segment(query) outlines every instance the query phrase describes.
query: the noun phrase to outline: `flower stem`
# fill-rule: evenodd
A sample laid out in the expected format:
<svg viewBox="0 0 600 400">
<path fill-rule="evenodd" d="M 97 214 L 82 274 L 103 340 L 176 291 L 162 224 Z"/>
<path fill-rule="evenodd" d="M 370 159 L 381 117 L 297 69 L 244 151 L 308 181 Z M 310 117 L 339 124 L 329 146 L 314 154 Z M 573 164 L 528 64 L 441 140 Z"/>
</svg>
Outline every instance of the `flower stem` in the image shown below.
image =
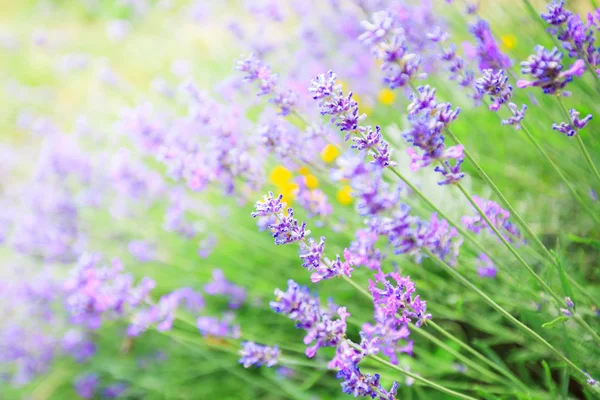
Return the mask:
<svg viewBox="0 0 600 400">
<path fill-rule="evenodd" d="M 440 333 L 451 340 L 488 365 L 495 369 L 521 388 L 525 393 L 529 392 L 528 387 L 508 371 L 503 369 L 467 344 L 431 320 L 426 322 L 426 326 L 431 326 Z M 498 375 L 482 367 L 460 353 L 453 349 L 437 338 L 421 328 L 410 330 L 424 337 L 445 350 L 475 370 L 493 379 L 499 380 Z M 371 302 L 373 301 L 373 296 L 348 276 L 342 275 L 343 279 L 355 288 Z"/>
<path fill-rule="evenodd" d="M 506 377 L 511 381 L 516 384 L 525 391 L 525 393 L 529 392 L 529 388 L 507 369 L 503 368 L 489 359 L 479 352 L 440 326 L 432 320 L 429 320 L 425 325 L 430 326 L 441 334 L 454 342 L 471 354 L 476 357 L 489 366 L 499 372 Z"/>
<path fill-rule="evenodd" d="M 575 136 L 575 138 L 582 153 L 590 169 L 593 173 L 597 181 L 600 183 L 600 173 L 593 162 L 580 135 L 578 130 Z M 566 120 L 567 123 L 571 123 L 572 121 L 571 117 L 563 100 L 561 96 L 556 96 L 557 100 L 563 113 L 567 119 Z"/>
<path fill-rule="evenodd" d="M 519 263 L 525 267 L 528 271 L 538 282 L 543 289 L 547 292 L 560 304 L 561 299 L 528 264 L 521 256 L 512 245 L 508 242 L 504 236 L 490 220 L 482 209 L 478 205 L 464 187 L 459 182 L 456 185 L 466 198 L 482 217 L 490 228 L 505 246 L 515 257 Z"/>
<path fill-rule="evenodd" d="M 533 330 L 518 320 L 502 307 L 493 300 L 461 274 L 426 248 L 422 248 L 423 253 L 432 259 L 453 277 L 465 286 L 477 294 L 494 309 L 499 312 L 514 325 L 531 336 L 537 341 L 546 347 L 568 365 L 582 375 L 587 379 L 587 377 L 578 366 Z"/>
<path fill-rule="evenodd" d="M 520 225 L 527 233 L 529 238 L 536 244 L 546 257 L 550 261 L 556 266 L 557 262 L 555 258 L 545 245 L 542 242 L 520 215 L 512 206 L 500 190 L 486 173 L 477 161 L 456 136 L 448 129 L 446 129 L 447 135 L 457 144 L 463 145 L 463 151 L 466 157 L 473 165 L 480 176 L 489 186 L 492 190 L 500 199 L 503 204 Z M 573 278 L 569 277 L 570 282 L 591 301 L 594 302 L 593 297 L 586 293 L 584 288 L 579 285 Z"/>
<path fill-rule="evenodd" d="M 399 372 L 403 375 L 413 379 L 425 385 L 444 393 L 460 399 L 471 400 L 476 400 L 475 398 L 452 390 L 445 387 L 411 372 L 391 363 L 388 361 L 378 356 L 374 355 L 369 355 L 368 357 L 377 362 L 383 365 L 393 369 Z M 349 345 L 358 350 L 362 350 L 359 346 L 352 342 L 348 341 Z"/>
</svg>

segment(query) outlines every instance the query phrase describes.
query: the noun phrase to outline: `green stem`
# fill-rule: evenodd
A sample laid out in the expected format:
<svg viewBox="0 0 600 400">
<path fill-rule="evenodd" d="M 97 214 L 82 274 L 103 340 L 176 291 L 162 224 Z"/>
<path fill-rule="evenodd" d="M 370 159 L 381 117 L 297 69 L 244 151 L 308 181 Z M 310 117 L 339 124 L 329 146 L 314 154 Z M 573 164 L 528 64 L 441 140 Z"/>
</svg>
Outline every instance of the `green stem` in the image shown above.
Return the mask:
<svg viewBox="0 0 600 400">
<path fill-rule="evenodd" d="M 456 185 L 463 194 L 485 221 L 490 228 L 505 246 L 515 257 L 528 271 L 538 282 L 542 288 L 546 291 L 559 303 L 561 303 L 561 299 L 528 264 L 520 255 L 512 245 L 508 242 L 504 236 L 489 219 L 483 210 L 478 205 L 471 196 L 461 184 L 457 183 Z"/>
<path fill-rule="evenodd" d="M 467 159 L 472 163 L 480 177 L 485 181 L 492 190 L 500 199 L 503 204 L 509 211 L 523 229 L 527 232 L 528 236 L 539 248 L 543 252 L 547 259 L 555 265 L 557 265 L 556 259 L 548 249 L 519 214 L 512 206 L 500 190 L 486 173 L 480 165 L 466 148 L 456 135 L 446 128 L 447 135 L 457 144 L 463 145 L 463 151 Z M 595 302 L 592 296 L 587 293 L 583 287 L 573 278 L 569 277 L 570 282 L 591 301 Z"/>
<path fill-rule="evenodd" d="M 457 344 L 468 352 L 506 377 L 511 381 L 516 384 L 524 390 L 526 394 L 530 389 L 513 374 L 511 372 L 495 363 L 485 356 L 450 333 L 433 321 L 427 321 L 427 326 L 430 326 L 447 338 L 451 340 Z"/>
<path fill-rule="evenodd" d="M 369 355 L 368 357 L 377 362 L 383 365 L 393 369 L 399 372 L 403 375 L 411 378 L 420 383 L 444 393 L 460 399 L 471 400 L 476 400 L 475 398 L 452 390 L 445 387 L 411 372 L 391 363 L 384 359 L 378 356 L 374 355 Z M 349 340 L 348 342 L 349 345 L 358 350 L 362 350 L 359 346 Z"/>
<path fill-rule="evenodd" d="M 513 324 L 520 329 L 531 336 L 537 341 L 546 347 L 568 365 L 582 375 L 587 379 L 587 377 L 578 366 L 533 330 L 518 320 L 502 307 L 493 300 L 456 270 L 431 252 L 431 251 L 425 248 L 421 248 L 422 252 L 432 259 L 454 278 L 468 288 L 477 294 L 493 308 L 501 314 Z"/>
<path fill-rule="evenodd" d="M 509 372 L 501 368 L 471 347 L 452 334 L 441 327 L 429 319 L 426 326 L 431 326 L 446 337 L 450 339 L 469 352 L 504 375 L 514 383 L 518 385 L 525 393 L 529 392 L 529 388 L 515 376 Z M 431 341 L 445 350 L 466 364 L 482 374 L 494 379 L 498 379 L 497 375 L 480 366 L 445 344 L 438 339 L 421 328 L 411 330 Z M 349 277 L 342 275 L 343 279 L 355 288 L 371 302 L 373 301 L 372 295 L 355 282 Z"/>
<path fill-rule="evenodd" d="M 482 375 L 488 378 L 499 382 L 506 383 L 505 379 L 474 362 L 449 346 L 445 343 L 436 337 L 425 330 L 421 328 L 411 330 L 411 333 L 415 333 L 425 338 L 444 350 L 459 360 L 467 366 L 478 372 Z"/>
<path fill-rule="evenodd" d="M 557 173 L 567 188 L 568 188 L 572 195 L 582 207 L 585 211 L 589 213 L 592 218 L 596 223 L 600 224 L 600 220 L 599 216 L 594 213 L 580 196 L 575 189 L 568 179 L 562 172 L 558 166 L 552 160 L 533 135 L 525 123 L 521 123 L 521 128 L 531 142 L 553 168 Z"/>
<path fill-rule="evenodd" d="M 579 133 L 579 129 L 578 128 L 575 138 L 582 153 L 590 169 L 593 173 L 598 182 L 600 183 L 600 173 L 593 162 Z M 561 96 L 556 96 L 557 100 L 564 115 L 568 124 L 572 123 L 572 119 L 568 110 Z"/>
</svg>

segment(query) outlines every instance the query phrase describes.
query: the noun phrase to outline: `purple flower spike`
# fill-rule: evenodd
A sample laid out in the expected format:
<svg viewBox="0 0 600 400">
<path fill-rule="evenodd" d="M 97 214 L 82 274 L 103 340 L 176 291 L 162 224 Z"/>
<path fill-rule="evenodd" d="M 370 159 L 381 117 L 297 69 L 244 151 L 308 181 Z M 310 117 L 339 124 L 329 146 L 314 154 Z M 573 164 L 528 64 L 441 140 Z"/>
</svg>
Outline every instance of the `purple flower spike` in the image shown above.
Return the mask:
<svg viewBox="0 0 600 400">
<path fill-rule="evenodd" d="M 316 243 L 313 238 L 309 238 L 307 243 L 301 242 L 300 245 L 299 257 L 303 262 L 302 266 L 310 270 L 317 268 L 321 265 L 321 259 L 323 255 L 325 242 L 325 237 L 321 237 L 319 243 Z"/>
<path fill-rule="evenodd" d="M 501 105 L 507 102 L 512 96 L 512 86 L 508 82 L 508 77 L 503 70 L 498 70 L 486 69 L 483 76 L 476 81 L 476 89 L 481 97 L 485 95 L 489 95 L 492 103 L 489 107 L 491 111 L 498 111 Z"/>
<path fill-rule="evenodd" d="M 462 159 L 458 159 L 454 165 L 450 165 L 449 161 L 444 161 L 444 167 L 437 166 L 434 170 L 440 173 L 444 176 L 444 180 L 438 182 L 438 185 L 443 185 L 454 184 L 463 178 L 464 178 L 465 174 L 460 171 L 460 167 L 463 161 Z"/>
<path fill-rule="evenodd" d="M 245 368 L 249 368 L 251 366 L 259 367 L 263 365 L 270 367 L 275 366 L 278 362 L 280 354 L 280 351 L 278 347 L 273 347 L 261 345 L 251 342 L 242 342 L 241 344 L 242 348 L 239 353 L 241 357 L 239 361 Z"/>
<path fill-rule="evenodd" d="M 264 217 L 280 213 L 284 208 L 286 204 L 281 201 L 284 196 L 280 194 L 277 198 L 274 198 L 272 192 L 269 192 L 268 195 L 263 196 L 260 201 L 256 202 L 255 206 L 256 212 L 251 213 L 252 217 Z"/>
<path fill-rule="evenodd" d="M 535 49 L 536 54 L 529 56 L 528 60 L 521 63 L 521 72 L 524 74 L 532 75 L 533 81 L 521 80 L 517 81 L 517 87 L 524 88 L 534 86 L 541 87 L 545 94 L 554 94 L 563 90 L 569 82 L 571 82 L 574 76 L 581 76 L 585 71 L 585 62 L 580 59 L 576 60 L 569 70 L 563 71 L 562 59 L 563 55 L 556 47 L 549 51 L 542 46 L 538 45 Z M 563 95 L 568 94 L 568 92 L 563 92 Z"/>
<path fill-rule="evenodd" d="M 552 129 L 560 132 L 564 134 L 569 137 L 574 136 L 579 130 L 583 129 L 592 118 L 591 113 L 582 119 L 579 118 L 580 113 L 575 110 L 576 109 L 571 109 L 569 112 L 571 119 L 570 123 L 560 122 L 562 123 L 552 125 Z"/>
<path fill-rule="evenodd" d="M 240 307 L 244 302 L 246 298 L 246 290 L 242 287 L 234 284 L 226 279 L 222 270 L 220 269 L 214 269 L 212 273 L 213 279 L 203 287 L 206 294 L 214 296 L 219 295 L 226 296 L 229 300 L 229 307 L 235 309 Z"/>
<path fill-rule="evenodd" d="M 80 397 L 88 399 L 93 397 L 99 384 L 99 380 L 96 374 L 89 374 L 84 376 L 83 376 L 78 379 L 75 384 L 75 390 Z"/>
<path fill-rule="evenodd" d="M 508 56 L 501 52 L 490 30 L 489 25 L 486 21 L 479 19 L 475 25 L 471 26 L 470 32 L 475 36 L 477 40 L 476 55 L 479 61 L 479 70 L 492 69 L 498 69 L 496 70 L 509 69 L 512 65 L 512 64 Z"/>
<path fill-rule="evenodd" d="M 496 278 L 497 271 L 493 262 L 486 253 L 479 253 L 477 261 L 477 266 L 478 264 L 477 271 L 478 275 L 483 278 Z"/>
<path fill-rule="evenodd" d="M 507 119 L 504 119 L 501 121 L 502 125 L 510 125 L 514 126 L 516 130 L 520 130 L 520 123 L 523 119 L 525 115 L 527 109 L 527 105 L 523 104 L 520 111 L 517 105 L 511 102 L 507 106 L 513 115 Z"/>
<path fill-rule="evenodd" d="M 558 26 L 563 24 L 571 17 L 572 13 L 568 10 L 564 9 L 564 0 L 555 0 L 550 3 L 546 6 L 547 12 L 540 15 L 545 21 L 551 25 Z"/>
</svg>

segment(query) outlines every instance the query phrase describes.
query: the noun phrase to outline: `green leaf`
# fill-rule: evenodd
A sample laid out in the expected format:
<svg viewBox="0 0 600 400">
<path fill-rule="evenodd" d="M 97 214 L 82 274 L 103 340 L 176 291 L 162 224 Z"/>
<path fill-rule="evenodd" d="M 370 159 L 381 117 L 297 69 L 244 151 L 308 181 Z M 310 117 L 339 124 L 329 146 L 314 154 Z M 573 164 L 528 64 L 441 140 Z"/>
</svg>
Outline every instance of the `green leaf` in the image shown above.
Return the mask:
<svg viewBox="0 0 600 400">
<path fill-rule="evenodd" d="M 546 328 L 546 329 L 550 328 L 556 324 L 558 323 L 569 319 L 569 317 L 565 316 L 560 316 L 555 319 L 549 322 L 542 324 L 542 328 Z"/>
<path fill-rule="evenodd" d="M 569 238 L 572 242 L 589 245 L 596 248 L 600 250 L 600 240 L 597 239 L 580 237 L 572 234 L 569 234 Z"/>
<path fill-rule="evenodd" d="M 559 256 L 556 252 L 552 251 L 552 253 L 555 257 L 562 288 L 566 296 L 570 297 L 573 302 L 575 302 L 574 294 L 573 293 L 569 280 Z"/>
</svg>

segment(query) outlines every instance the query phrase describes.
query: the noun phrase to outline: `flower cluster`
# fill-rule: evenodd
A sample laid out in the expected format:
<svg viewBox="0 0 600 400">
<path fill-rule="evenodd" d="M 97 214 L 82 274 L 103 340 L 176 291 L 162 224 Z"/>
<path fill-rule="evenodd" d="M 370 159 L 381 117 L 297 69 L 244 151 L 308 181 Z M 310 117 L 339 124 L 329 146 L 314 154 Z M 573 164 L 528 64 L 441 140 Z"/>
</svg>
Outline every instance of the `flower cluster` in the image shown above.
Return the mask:
<svg viewBox="0 0 600 400">
<path fill-rule="evenodd" d="M 523 120 L 527 107 L 524 103 L 520 111 L 517 105 L 509 101 L 512 97 L 512 86 L 508 82 L 508 76 L 503 70 L 485 69 L 483 72 L 483 76 L 476 81 L 476 89 L 482 99 L 485 95 L 489 95 L 492 102 L 489 106 L 490 110 L 495 112 L 499 110 L 502 105 L 506 106 L 513 115 L 507 119 L 502 120 L 502 125 L 513 125 L 516 129 L 520 129 L 520 122 Z"/>
<path fill-rule="evenodd" d="M 411 102 L 408 107 L 410 128 L 403 133 L 405 139 L 415 147 L 408 148 L 408 153 L 411 159 L 411 170 L 415 171 L 436 162 L 441 165 L 436 167 L 435 171 L 440 173 L 446 178 L 438 183 L 441 185 L 455 183 L 464 177 L 464 173 L 460 172 L 460 165 L 463 159 L 463 145 L 457 145 L 446 148 L 443 132 L 458 116 L 461 108 L 452 109 L 451 103 L 437 103 L 434 89 L 427 85 L 418 87 L 416 92 L 411 95 Z M 422 153 L 418 154 L 415 148 L 421 149 Z M 454 165 L 450 164 L 451 159 L 455 160 Z"/>
<path fill-rule="evenodd" d="M 526 243 L 519 229 L 516 225 L 509 221 L 510 216 L 510 212 L 504 209 L 498 204 L 491 200 L 485 200 L 477 196 L 473 196 L 474 201 L 492 224 L 502 235 L 507 241 L 517 245 Z M 462 216 L 462 223 L 470 230 L 476 234 L 480 234 L 482 230 L 487 230 L 493 234 L 492 228 L 487 223 L 479 212 L 473 216 Z"/>
<path fill-rule="evenodd" d="M 335 260 L 331 262 L 328 258 L 323 257 L 325 237 L 322 237 L 318 243 L 312 238 L 308 238 L 310 231 L 305 229 L 306 223 L 299 224 L 297 220 L 293 218 L 293 208 L 287 208 L 287 216 L 283 211 L 286 205 L 282 201 L 282 194 L 275 198 L 272 192 L 270 192 L 254 205 L 256 211 L 251 214 L 253 217 L 270 218 L 273 222 L 268 224 L 268 228 L 270 229 L 275 240 L 275 244 L 284 244 L 296 242 L 300 242 L 299 258 L 303 261 L 302 266 L 313 272 L 310 279 L 315 282 L 343 275 L 347 276 L 351 276 L 352 268 L 354 264 L 353 256 L 348 249 L 344 250 L 344 262 L 338 254 Z"/>
<path fill-rule="evenodd" d="M 159 299 L 158 304 L 137 310 L 133 315 L 127 332 L 129 336 L 138 336 L 155 324 L 157 331 L 166 331 L 171 329 L 176 316 L 180 303 L 185 302 L 185 307 L 191 311 L 200 311 L 204 306 L 204 300 L 201 294 L 190 288 L 181 288 L 163 296 Z"/>
<path fill-rule="evenodd" d="M 236 61 L 235 69 L 245 73 L 245 80 L 249 82 L 259 81 L 259 96 L 266 95 L 271 97 L 269 101 L 279 107 L 281 115 L 288 115 L 295 107 L 297 100 L 297 94 L 290 90 L 282 88 L 279 83 L 279 78 L 277 74 L 273 73 L 268 65 L 257 57 L 254 53 L 244 60 Z"/>
<path fill-rule="evenodd" d="M 418 73 L 421 63 L 421 57 L 408 51 L 407 42 L 404 30 L 399 25 L 398 17 L 390 11 L 386 10 L 377 12 L 372 15 L 372 21 L 366 21 L 360 22 L 365 31 L 359 37 L 360 41 L 371 48 L 376 58 L 382 62 L 381 67 L 384 74 L 384 82 L 392 89 L 406 86 L 414 78 L 422 78 L 426 75 Z"/>
<path fill-rule="evenodd" d="M 150 279 L 146 278 L 137 286 L 133 286 L 133 275 L 122 273 L 123 267 L 119 260 L 114 260 L 111 266 L 101 265 L 102 257 L 98 254 L 84 254 L 78 261 L 73 271 L 73 276 L 65 282 L 64 288 L 66 293 L 65 299 L 65 306 L 70 316 L 72 323 L 85 326 L 90 329 L 98 329 L 102 324 L 102 319 L 120 315 L 129 307 L 133 308 L 139 306 L 146 298 L 156 283 Z"/>
<path fill-rule="evenodd" d="M 450 73 L 450 79 L 458 81 L 460 86 L 466 88 L 472 87 L 474 82 L 474 74 L 472 70 L 467 69 L 467 64 L 464 58 L 460 57 L 457 53 L 457 47 L 453 43 L 446 47 L 444 47 L 444 43 L 449 39 L 449 34 L 441 29 L 438 25 L 431 32 L 426 35 L 428 39 L 442 47 L 441 52 L 439 56 L 440 60 L 444 63 L 447 69 Z"/>
<path fill-rule="evenodd" d="M 329 368 L 338 370 L 337 377 L 342 379 L 342 389 L 345 393 L 357 396 L 367 396 L 390 400 L 395 398 L 397 387 L 396 382 L 389 392 L 380 385 L 378 373 L 374 375 L 362 373 L 358 365 L 363 358 L 380 352 L 377 338 L 369 339 L 365 334 L 361 332 L 361 344 L 357 345 L 346 339 L 346 319 L 350 316 L 345 307 L 338 307 L 336 311 L 340 319 L 335 319 L 329 310 L 321 308 L 319 299 L 311 293 L 307 287 L 302 287 L 290 279 L 287 291 L 275 290 L 277 300 L 270 303 L 272 308 L 275 312 L 287 315 L 290 319 L 296 322 L 296 327 L 308 331 L 303 341 L 307 344 L 315 342 L 313 346 L 306 348 L 307 357 L 314 357 L 318 349 L 324 347 L 336 347 L 336 355 L 328 364 Z"/>
<path fill-rule="evenodd" d="M 540 45 L 535 47 L 535 54 L 529 56 L 528 60 L 521 63 L 521 73 L 533 76 L 531 81 L 523 80 L 517 81 L 517 87 L 524 88 L 534 86 L 542 88 L 544 94 L 550 94 L 561 93 L 563 96 L 571 94 L 563 90 L 568 83 L 572 81 L 574 76 L 581 76 L 585 71 L 585 62 L 580 59 L 576 60 L 568 70 L 563 71 L 562 59 L 563 55 L 556 47 L 549 51 Z"/>
<path fill-rule="evenodd" d="M 204 286 L 204 292 L 209 295 L 221 295 L 227 297 L 229 300 L 229 307 L 235 309 L 240 307 L 244 302 L 246 298 L 246 289 L 231 282 L 226 279 L 222 270 L 218 269 L 214 269 L 212 273 L 213 280 L 208 283 Z"/>
<path fill-rule="evenodd" d="M 487 69 L 506 70 L 511 68 L 512 64 L 508 56 L 501 52 L 490 30 L 489 24 L 485 20 L 479 19 L 475 24 L 470 27 L 470 31 L 476 39 L 477 44 L 474 50 L 475 55 L 478 61 L 479 68 L 482 72 Z"/>
<path fill-rule="evenodd" d="M 431 318 L 431 314 L 426 314 L 426 302 L 421 300 L 419 295 L 413 296 L 415 289 L 415 284 L 410 281 L 410 277 L 403 277 L 399 274 L 395 272 L 384 274 L 380 269 L 375 275 L 375 280 L 369 280 L 369 289 L 374 299 L 375 308 L 381 308 L 385 317 L 395 318 L 399 324 L 406 324 L 410 323 L 412 318 L 416 319 L 415 326 L 420 327 L 423 323 Z M 379 288 L 378 283 L 384 286 Z"/>
<path fill-rule="evenodd" d="M 585 117 L 581 119 L 579 117 L 580 113 L 574 109 L 570 109 L 569 112 L 571 118 L 571 122 L 562 122 L 558 124 L 554 123 L 551 128 L 564 134 L 569 137 L 574 136 L 579 130 L 583 129 L 592 118 L 592 114 L 589 114 Z"/>
<path fill-rule="evenodd" d="M 259 367 L 264 365 L 268 367 L 272 367 L 277 364 L 280 356 L 280 351 L 278 347 L 273 347 L 261 345 L 251 342 L 245 341 L 241 343 L 241 349 L 239 353 L 241 357 L 239 361 L 245 368 L 249 368 L 251 366 Z"/>
<path fill-rule="evenodd" d="M 540 15 L 551 26 L 548 30 L 560 40 L 569 57 L 581 59 L 588 63 L 592 68 L 597 66 L 600 60 L 600 52 L 595 45 L 596 40 L 595 33 L 598 30 L 599 20 L 597 11 L 589 13 L 585 22 L 581 19 L 580 15 L 574 14 L 564 7 L 564 0 L 555 0 L 547 5 L 547 12 Z"/>
<path fill-rule="evenodd" d="M 420 263 L 423 256 L 423 249 L 426 249 L 452 266 L 456 264 L 462 240 L 455 227 L 450 227 L 447 221 L 440 220 L 435 212 L 428 222 L 410 214 L 410 207 L 402 205 L 400 209 L 394 212 L 393 217 L 383 217 L 374 219 L 370 222 L 378 234 L 387 237 L 396 254 L 406 254 L 414 257 L 415 261 Z"/>
</svg>

